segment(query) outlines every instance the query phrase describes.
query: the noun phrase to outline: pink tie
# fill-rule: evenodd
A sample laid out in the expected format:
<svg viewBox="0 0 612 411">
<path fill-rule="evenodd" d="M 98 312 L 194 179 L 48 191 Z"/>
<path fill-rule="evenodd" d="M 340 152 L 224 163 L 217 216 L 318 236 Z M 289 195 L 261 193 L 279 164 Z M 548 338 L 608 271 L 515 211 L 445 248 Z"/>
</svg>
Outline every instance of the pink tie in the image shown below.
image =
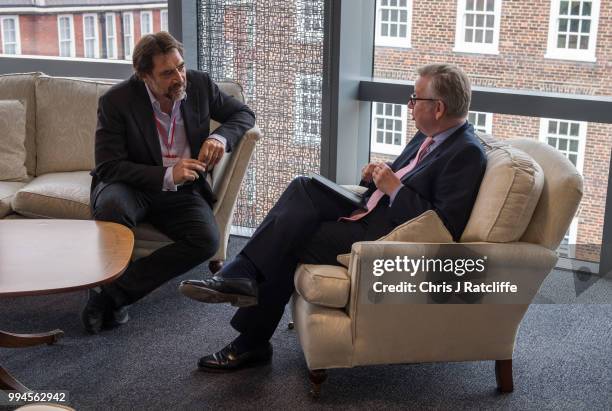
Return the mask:
<svg viewBox="0 0 612 411">
<path fill-rule="evenodd" d="M 414 158 L 410 161 L 408 165 L 400 169 L 396 172 L 394 174 L 400 179 L 414 168 L 420 161 L 434 141 L 433 137 L 427 137 L 423 142 Z M 380 190 L 377 189 L 370 197 L 367 203 L 367 210 L 365 211 L 359 212 L 349 217 L 341 217 L 338 221 L 356 221 L 362 218 L 371 212 L 376 206 L 380 200 L 385 194 Z"/>
</svg>

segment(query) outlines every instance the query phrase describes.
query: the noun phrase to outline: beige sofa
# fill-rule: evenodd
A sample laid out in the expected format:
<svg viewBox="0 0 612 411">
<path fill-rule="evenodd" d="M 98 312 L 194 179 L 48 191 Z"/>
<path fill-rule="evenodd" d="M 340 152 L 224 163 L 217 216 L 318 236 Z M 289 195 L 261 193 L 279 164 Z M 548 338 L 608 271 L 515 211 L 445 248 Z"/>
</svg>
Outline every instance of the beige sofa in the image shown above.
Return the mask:
<svg viewBox="0 0 612 411">
<path fill-rule="evenodd" d="M 16 181 L 0 181 L 0 218 L 35 218 L 90 219 L 89 195 L 91 179 L 89 172 L 94 166 L 94 137 L 97 118 L 97 100 L 114 83 L 105 81 L 92 81 L 48 76 L 40 73 L 0 75 L 0 100 L 21 100 L 26 106 L 25 163 L 27 177 Z M 214 170 L 210 181 L 218 200 L 213 209 L 222 238 L 219 250 L 210 261 L 219 263 L 225 260 L 233 212 L 240 187 L 257 140 L 262 136 L 256 127 L 247 132 L 233 152 L 226 153 L 219 165 Z M 146 255 L 172 241 L 146 223 L 135 228 L 135 257 Z M 225 92 L 244 102 L 241 86 L 232 82 L 222 82 L 218 86 Z M 0 131 L 0 144 L 4 144 L 2 131 Z M 211 124 L 211 130 L 219 125 Z M 211 264 L 217 268 L 220 264 Z"/>
<path fill-rule="evenodd" d="M 294 322 L 310 373 L 313 395 L 318 396 L 327 369 L 379 364 L 451 361 L 495 360 L 498 388 L 503 392 L 513 391 L 512 357 L 519 324 L 540 286 L 557 261 L 556 250 L 569 226 L 582 196 L 582 178 L 573 165 L 560 153 L 548 145 L 529 139 L 510 140 L 507 144 L 483 136 L 488 158 L 487 169 L 470 219 L 459 243 L 455 243 L 435 212 L 429 211 L 407 222 L 379 241 L 360 242 L 353 244 L 351 253 L 337 257 L 344 267 L 324 265 L 300 265 L 296 272 L 292 308 Z M 508 281 L 518 285 L 518 294 L 487 294 L 476 304 L 434 304 L 423 294 L 405 294 L 401 300 L 394 300 L 392 295 L 388 303 L 372 300 L 372 259 L 393 258 L 398 255 L 416 259 L 441 255 L 439 250 L 453 251 L 487 257 L 486 281 Z M 428 273 L 420 270 L 415 277 L 416 282 L 427 278 Z"/>
</svg>

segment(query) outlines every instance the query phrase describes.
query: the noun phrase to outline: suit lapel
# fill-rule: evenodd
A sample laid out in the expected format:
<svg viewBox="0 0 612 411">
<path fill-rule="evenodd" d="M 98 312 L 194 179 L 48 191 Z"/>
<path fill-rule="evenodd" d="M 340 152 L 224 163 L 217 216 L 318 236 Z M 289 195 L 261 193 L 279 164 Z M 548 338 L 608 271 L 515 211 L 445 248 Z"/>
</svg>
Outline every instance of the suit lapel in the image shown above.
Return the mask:
<svg viewBox="0 0 612 411">
<path fill-rule="evenodd" d="M 201 144 L 200 145 L 201 140 L 197 133 L 199 128 L 199 103 L 197 91 L 193 90 L 192 85 L 188 79 L 187 84 L 187 97 L 181 105 L 181 111 L 186 135 L 190 145 L 191 153 L 193 158 L 197 158 Z"/>
<path fill-rule="evenodd" d="M 132 79 L 136 97 L 132 105 L 132 110 L 133 116 L 142 134 L 144 140 L 156 165 L 162 165 L 162 156 L 159 138 L 155 125 L 154 114 L 150 99 L 145 87 L 144 82 L 137 80 L 133 77 Z"/>
</svg>

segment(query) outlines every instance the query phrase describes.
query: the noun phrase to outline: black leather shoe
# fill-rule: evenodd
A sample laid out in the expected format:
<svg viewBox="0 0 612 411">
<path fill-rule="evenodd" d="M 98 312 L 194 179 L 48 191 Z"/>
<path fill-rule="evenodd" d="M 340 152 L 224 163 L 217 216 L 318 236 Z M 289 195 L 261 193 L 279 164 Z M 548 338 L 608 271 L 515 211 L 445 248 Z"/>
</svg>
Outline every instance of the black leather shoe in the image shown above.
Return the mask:
<svg viewBox="0 0 612 411">
<path fill-rule="evenodd" d="M 207 303 L 224 303 L 228 302 L 237 307 L 245 307 L 257 305 L 257 283 L 251 279 L 245 278 L 231 278 L 225 279 L 219 276 L 215 276 L 210 279 L 204 280 L 188 280 L 181 282 L 179 289 L 181 293 L 190 298 Z"/>
<path fill-rule="evenodd" d="M 200 358 L 198 365 L 199 369 L 203 371 L 214 372 L 230 372 L 271 362 L 273 351 L 272 345 L 268 342 L 260 347 L 249 351 L 238 354 L 235 344 L 231 343 L 221 350 L 215 353 Z"/>
<path fill-rule="evenodd" d="M 114 310 L 112 302 L 109 297 L 102 292 L 99 292 L 94 289 L 90 289 L 87 303 L 82 312 L 81 316 L 82 322 L 86 331 L 91 334 L 98 334 L 104 328 L 112 328 L 126 323 L 129 319 L 129 315 L 126 307 L 122 307 Z"/>
</svg>

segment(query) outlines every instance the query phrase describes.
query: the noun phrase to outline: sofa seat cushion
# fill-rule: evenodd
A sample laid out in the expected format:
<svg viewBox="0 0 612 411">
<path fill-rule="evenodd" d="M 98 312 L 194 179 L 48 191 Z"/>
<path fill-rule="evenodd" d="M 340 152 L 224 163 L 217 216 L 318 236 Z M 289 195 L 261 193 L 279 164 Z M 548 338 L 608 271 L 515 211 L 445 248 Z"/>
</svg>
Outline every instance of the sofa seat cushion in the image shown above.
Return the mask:
<svg viewBox="0 0 612 411">
<path fill-rule="evenodd" d="M 16 192 L 25 186 L 27 184 L 24 182 L 8 182 L 0 181 L 0 218 L 3 218 L 12 212 L 11 202 Z"/>
<path fill-rule="evenodd" d="M 461 242 L 476 242 L 480 241 L 501 243 L 518 241 L 525 231 L 530 221 L 540 197 L 544 184 L 544 174 L 539 164 L 524 152 L 504 142 L 485 135 L 479 136 L 487 154 L 487 167 L 469 220 L 461 238 Z"/>
<path fill-rule="evenodd" d="M 17 213 L 33 218 L 91 219 L 91 214 L 89 205 L 91 177 L 87 171 L 51 173 L 37 177 L 16 193 L 12 201 L 12 207 Z"/>
<path fill-rule="evenodd" d="M 26 131 L 26 110 L 25 101 L 15 100 L 0 100 L 0 180 L 7 181 L 23 181 L 27 179 L 27 173 L 25 165 L 26 155 L 25 143 Z"/>
<path fill-rule="evenodd" d="M 298 268 L 295 275 L 294 280 L 296 290 L 306 301 L 317 305 L 335 308 L 345 307 L 348 302 L 350 289 L 350 278 L 346 268 L 338 266 L 326 265 L 301 264 Z"/>
</svg>

